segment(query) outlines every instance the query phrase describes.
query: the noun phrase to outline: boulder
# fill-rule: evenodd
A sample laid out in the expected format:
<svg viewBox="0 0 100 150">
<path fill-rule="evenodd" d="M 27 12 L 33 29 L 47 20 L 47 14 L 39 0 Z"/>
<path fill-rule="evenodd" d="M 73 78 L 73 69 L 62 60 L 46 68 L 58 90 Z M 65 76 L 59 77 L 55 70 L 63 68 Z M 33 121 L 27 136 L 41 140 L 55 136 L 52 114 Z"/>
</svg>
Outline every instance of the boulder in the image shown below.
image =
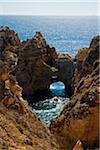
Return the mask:
<svg viewBox="0 0 100 150">
<path fill-rule="evenodd" d="M 51 131 L 55 136 L 60 146 L 60 149 L 64 150 L 69 149 L 67 150 L 71 150 L 75 144 L 80 139 L 83 145 L 84 149 L 94 149 L 99 147 L 99 97 L 100 91 L 98 85 L 99 87 L 99 66 L 98 59 L 97 55 L 99 51 L 98 42 L 98 37 L 95 38 L 95 45 L 94 43 L 92 48 L 91 45 L 86 56 L 85 54 L 82 65 L 83 66 L 85 66 L 87 64 L 92 67 L 91 72 L 84 72 L 83 71 L 83 68 L 80 69 L 79 74 L 80 75 L 77 83 L 75 87 L 74 93 L 70 99 L 70 102 L 67 103 L 64 108 L 60 115 L 55 119 L 51 121 L 51 123 L 49 127 Z M 91 61 L 91 57 L 93 57 L 94 62 Z M 81 76 L 82 71 L 85 74 L 83 74 L 82 75 L 84 76 Z M 77 66 L 76 64 L 76 69 L 78 70 Z M 75 76 L 76 78 L 78 77 L 76 76 Z"/>
</svg>

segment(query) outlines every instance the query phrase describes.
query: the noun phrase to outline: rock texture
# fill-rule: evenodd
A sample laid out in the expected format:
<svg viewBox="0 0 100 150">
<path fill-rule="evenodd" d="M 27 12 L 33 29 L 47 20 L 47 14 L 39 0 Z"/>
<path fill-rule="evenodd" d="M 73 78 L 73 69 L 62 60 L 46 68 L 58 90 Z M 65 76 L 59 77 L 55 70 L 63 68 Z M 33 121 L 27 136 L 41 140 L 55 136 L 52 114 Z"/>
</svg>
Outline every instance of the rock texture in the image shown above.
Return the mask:
<svg viewBox="0 0 100 150">
<path fill-rule="evenodd" d="M 56 50 L 48 45 L 43 37 L 40 32 L 36 32 L 35 36 L 31 39 L 21 43 L 19 39 L 18 35 L 15 31 L 11 30 L 7 27 L 2 26 L 0 29 L 0 55 L 2 60 L 0 60 L 0 149 L 11 150 L 76 150 L 80 150 L 87 149 L 94 150 L 99 147 L 99 96 L 100 92 L 99 81 L 99 42 L 100 36 L 94 37 L 90 44 L 89 48 L 84 48 L 79 51 L 75 58 L 76 63 L 74 72 L 74 67 L 72 58 L 66 53 L 61 54 L 57 54 Z M 28 107 L 27 102 L 23 100 L 22 95 L 22 89 L 19 84 L 23 87 L 23 95 L 30 95 L 37 91 L 42 90 L 48 89 L 51 82 L 51 77 L 56 75 L 62 81 L 65 83 L 67 89 L 70 89 L 72 85 L 74 93 L 69 101 L 65 106 L 62 112 L 56 119 L 52 120 L 50 125 L 48 129 L 41 119 L 37 117 L 35 113 Z M 16 75 L 16 78 L 10 74 Z M 73 77 L 73 83 L 72 82 L 72 77 Z M 73 75 L 73 71 L 74 73 L 74 78 Z M 18 83 L 16 80 L 17 77 Z"/>
<path fill-rule="evenodd" d="M 82 142 L 81 142 L 79 139 L 75 145 L 72 150 L 84 150 Z"/>
<path fill-rule="evenodd" d="M 18 84 L 15 78 L 11 75 L 9 75 L 9 69 L 7 64 L 0 61 L 0 150 L 46 150 L 57 150 L 59 149 L 54 138 L 50 133 L 46 126 L 41 120 L 41 119 L 37 117 L 35 113 L 28 107 L 27 102 L 23 100 L 22 95 L 22 89 Z"/>
<path fill-rule="evenodd" d="M 66 53 L 60 53 L 58 54 L 58 58 L 56 60 L 56 64 L 55 65 L 58 70 L 58 74 L 57 75 L 59 80 L 63 82 L 65 85 L 68 96 L 71 96 L 72 94 L 71 86 L 72 82 L 72 80 L 74 72 L 74 68 L 75 68 L 73 63 L 73 59 L 65 52 Z"/>
<path fill-rule="evenodd" d="M 33 93 L 40 90 L 44 90 L 48 89 L 51 82 L 51 78 L 58 70 L 54 67 L 55 61 L 56 57 L 57 59 L 57 54 L 54 48 L 50 48 L 46 43 L 46 42 L 40 33 L 37 32 L 35 36 L 30 40 L 29 40 L 25 43 L 23 47 L 19 52 L 18 60 L 18 64 L 15 69 L 14 73 L 16 76 L 17 80 L 19 83 L 23 88 L 23 94 L 26 95 L 30 95 L 35 94 Z"/>
<path fill-rule="evenodd" d="M 20 40 L 17 33 L 13 30 L 10 30 L 9 27 L 5 26 L 0 26 L 0 53 L 8 46 L 18 46 L 20 44 Z"/>
<path fill-rule="evenodd" d="M 75 58 L 77 62 L 76 65 L 75 73 L 74 78 L 74 86 L 78 86 L 77 85 L 77 84 L 80 80 L 81 78 L 87 76 L 87 74 L 89 74 L 93 71 L 94 67 L 94 63 L 99 60 L 99 48 L 100 42 L 99 44 L 100 37 L 98 36 L 96 37 L 94 37 L 91 42 L 89 48 L 83 48 L 79 50 Z M 76 85 L 75 84 L 76 82 Z"/>
<path fill-rule="evenodd" d="M 18 61 L 17 48 L 16 46 L 12 47 L 14 46 L 8 46 L 8 47 L 4 49 L 1 56 L 1 60 L 6 61 L 9 66 L 11 71 L 13 71 L 14 70 L 16 65 L 17 65 Z"/>
<path fill-rule="evenodd" d="M 72 61 L 68 54 L 63 54 L 63 58 L 62 55 L 58 54 L 57 53 L 54 47 L 51 48 L 46 42 L 40 32 L 37 32 L 33 38 L 25 43 L 24 46 L 19 53 L 19 57 L 18 64 L 16 67 L 15 72 L 14 72 L 20 85 L 23 87 L 23 94 L 25 95 L 29 95 L 33 94 L 38 91 L 41 91 L 49 89 L 49 87 L 52 82 L 51 78 L 53 77 L 51 76 L 58 76 L 59 80 L 60 80 L 65 83 L 67 90 L 69 86 L 70 88 L 71 83 L 72 75 L 73 77 L 74 66 Z M 65 73 L 64 74 L 64 69 L 67 72 Z"/>
<path fill-rule="evenodd" d="M 89 48 L 82 49 L 78 52 L 77 57 L 78 59 L 76 63 L 76 67 L 75 72 L 76 74 L 74 78 L 75 84 L 75 88 L 74 93 L 70 100 L 70 102 L 66 105 L 61 113 L 56 119 L 52 120 L 50 125 L 49 127 L 51 131 L 55 136 L 60 146 L 60 149 L 65 150 L 71 150 L 75 144 L 80 139 L 83 144 L 83 148 L 93 149 L 93 150 L 97 147 L 99 147 L 99 96 L 100 92 L 99 81 L 99 53 L 99 35 L 92 40 L 92 41 L 89 47 Z"/>
<path fill-rule="evenodd" d="M 2 60 L 7 62 L 8 63 L 11 70 L 16 77 L 19 84 L 23 89 L 23 95 L 28 96 L 34 94 L 34 93 L 39 91 L 48 90 L 50 85 L 52 82 L 51 78 L 53 77 L 51 76 L 58 76 L 59 80 L 63 82 L 64 82 L 65 85 L 67 90 L 70 91 L 72 77 L 73 77 L 74 66 L 71 57 L 67 54 L 57 54 L 57 53 L 54 47 L 50 47 L 40 32 L 36 32 L 35 36 L 31 39 L 28 40 L 21 43 L 20 42 L 18 35 L 15 31 L 11 30 L 7 27 L 0 27 L 1 32 L 0 33 L 0 47 L 2 54 L 1 53 L 1 58 Z"/>
</svg>

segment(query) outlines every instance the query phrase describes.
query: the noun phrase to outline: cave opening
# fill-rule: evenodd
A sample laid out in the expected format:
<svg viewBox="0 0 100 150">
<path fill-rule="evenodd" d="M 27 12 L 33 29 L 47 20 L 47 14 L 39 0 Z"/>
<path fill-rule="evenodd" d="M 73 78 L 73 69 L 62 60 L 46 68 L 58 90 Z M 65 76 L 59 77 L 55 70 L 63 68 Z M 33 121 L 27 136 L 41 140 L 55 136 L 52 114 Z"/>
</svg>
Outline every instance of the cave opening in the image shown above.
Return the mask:
<svg viewBox="0 0 100 150">
<path fill-rule="evenodd" d="M 48 89 L 40 91 L 39 90 L 37 91 L 32 95 L 25 97 L 29 102 L 29 103 L 33 103 L 33 100 L 35 102 L 40 101 L 44 101 L 45 99 L 49 99 L 55 97 L 56 96 L 57 97 L 61 97 L 68 98 L 69 96 L 68 95 L 68 91 L 67 93 L 66 87 L 64 83 L 65 82 L 60 81 L 58 76 L 52 76 L 51 78 L 51 82 L 48 86 Z"/>
</svg>

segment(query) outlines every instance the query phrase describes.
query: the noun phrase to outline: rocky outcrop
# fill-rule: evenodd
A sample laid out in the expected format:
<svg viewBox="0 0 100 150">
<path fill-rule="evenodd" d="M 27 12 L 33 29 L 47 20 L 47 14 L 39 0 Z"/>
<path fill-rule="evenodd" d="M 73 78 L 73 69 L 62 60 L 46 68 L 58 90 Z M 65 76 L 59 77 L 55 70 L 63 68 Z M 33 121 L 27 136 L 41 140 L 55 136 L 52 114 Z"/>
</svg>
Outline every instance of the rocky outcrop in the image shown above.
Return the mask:
<svg viewBox="0 0 100 150">
<path fill-rule="evenodd" d="M 68 96 L 71 96 L 72 94 L 71 86 L 72 82 L 72 80 L 74 72 L 74 67 L 73 60 L 66 52 L 64 53 L 60 53 L 58 54 L 58 58 L 56 60 L 56 64 L 55 65 L 58 70 L 58 74 L 57 75 L 59 80 L 63 82 L 65 85 Z"/>
<path fill-rule="evenodd" d="M 1 60 L 0 62 L 0 149 L 3 150 L 3 149 L 19 150 L 57 150 L 59 149 L 54 138 L 50 133 L 46 126 L 41 119 L 37 117 L 35 113 L 33 112 L 32 111 L 27 104 L 27 102 L 23 100 L 22 95 L 22 89 L 18 84 L 15 78 L 11 75 L 9 75 L 9 69 L 6 63 L 3 63 Z"/>
<path fill-rule="evenodd" d="M 1 59 L 2 61 L 6 61 L 9 66 L 11 71 L 13 71 L 14 70 L 16 65 L 17 65 L 18 61 L 17 48 L 16 46 L 12 47 L 14 46 L 8 46 L 8 47 L 4 49 L 1 55 Z"/>
<path fill-rule="evenodd" d="M 98 56 L 99 50 L 99 38 L 97 35 L 92 41 L 89 48 L 85 49 L 85 52 L 83 48 L 81 51 L 81 54 L 79 50 L 77 57 L 78 56 L 80 60 L 81 58 L 81 66 L 79 66 L 79 59 L 76 63 L 76 68 L 75 73 L 79 73 L 79 76 L 76 75 L 74 78 L 75 82 L 75 88 L 74 93 L 70 100 L 70 102 L 66 105 L 61 113 L 56 119 L 52 120 L 50 125 L 49 127 L 51 131 L 55 136 L 60 146 L 60 149 L 64 150 L 69 149 L 67 150 L 71 150 L 77 141 L 80 140 L 83 144 L 84 149 L 88 148 L 89 149 L 94 149 L 99 146 L 99 95 L 100 91 L 99 84 L 99 64 L 98 60 L 99 54 Z M 78 76 L 78 80 L 76 79 Z"/>
<path fill-rule="evenodd" d="M 73 80 L 74 85 L 74 89 L 76 85 L 77 87 L 77 84 L 80 80 L 81 78 L 87 76 L 87 74 L 90 74 L 93 70 L 94 67 L 93 67 L 96 60 L 98 61 L 99 59 L 99 46 L 100 42 L 99 44 L 100 37 L 98 36 L 96 37 L 94 37 L 91 42 L 89 48 L 83 48 L 79 50 L 75 58 L 77 63 L 76 62 L 76 67 Z"/>
<path fill-rule="evenodd" d="M 0 52 L 1 54 L 3 50 L 8 46 L 18 46 L 20 44 L 20 40 L 17 33 L 13 30 L 9 29 L 9 27 L 5 26 L 0 26 Z"/>
<path fill-rule="evenodd" d="M 21 43 L 16 32 L 12 30 L 11 30 L 7 27 L 1 27 L 1 31 L 0 36 L 4 39 L 10 39 L 5 41 L 7 42 L 3 42 L 4 47 L 1 42 L 0 47 L 3 47 L 2 49 L 2 53 L 1 58 L 2 60 L 7 62 L 12 72 L 16 77 L 19 84 L 23 89 L 23 95 L 28 96 L 40 91 L 47 90 L 48 90 L 50 85 L 52 82 L 52 76 L 58 76 L 58 79 L 64 83 L 66 87 L 67 91 L 70 91 L 71 84 L 71 80 L 73 76 L 74 67 L 73 62 L 71 58 L 68 54 L 64 53 L 65 54 L 57 54 L 57 53 L 54 47 L 50 47 L 40 32 L 36 32 L 35 36 L 31 39 L 28 40 Z M 4 30 L 5 32 L 2 31 Z"/>
<path fill-rule="evenodd" d="M 37 32 L 33 38 L 24 42 L 20 43 L 18 36 L 15 31 L 11 30 L 7 27 L 0 27 L 0 44 L 1 58 L 3 61 L 0 61 L 0 149 L 14 149 L 19 150 L 23 149 L 28 150 L 28 149 L 37 150 L 73 150 L 94 149 L 99 147 L 99 92 L 100 94 L 99 81 L 99 36 L 95 37 L 88 48 L 81 49 L 76 56 L 75 60 L 76 65 L 74 74 L 74 78 L 73 75 L 74 67 L 72 58 L 66 53 L 61 54 L 57 54 L 56 50 L 48 45 L 43 37 L 40 32 Z M 62 112 L 56 119 L 52 120 L 50 124 L 48 129 L 41 119 L 37 117 L 35 113 L 28 107 L 27 102 L 23 100 L 22 95 L 22 88 L 17 84 L 19 83 L 23 88 L 23 95 L 30 95 L 37 91 L 42 90 L 48 89 L 51 82 L 51 77 L 55 75 L 59 77 L 59 80 L 63 81 L 68 89 L 70 89 L 71 83 L 74 88 L 74 93 L 69 102 L 65 106 Z M 16 78 L 10 74 L 16 75 Z M 73 78 L 73 85 L 72 82 L 72 76 Z M 17 77 L 18 83 L 16 80 Z M 6 63 L 2 62 L 6 61 Z"/>
<path fill-rule="evenodd" d="M 51 78 L 58 70 L 54 67 L 55 61 L 56 57 L 57 59 L 57 54 L 54 48 L 50 48 L 46 43 L 46 42 L 42 36 L 41 33 L 36 33 L 36 34 L 32 39 L 27 41 L 24 45 L 22 49 L 19 51 L 18 58 L 18 63 L 16 67 L 14 72 L 13 72 L 16 76 L 17 80 L 19 83 L 23 88 L 23 94 L 26 95 L 30 95 L 34 94 L 34 92 L 42 90 L 44 90 L 48 89 L 51 82 Z"/>
</svg>

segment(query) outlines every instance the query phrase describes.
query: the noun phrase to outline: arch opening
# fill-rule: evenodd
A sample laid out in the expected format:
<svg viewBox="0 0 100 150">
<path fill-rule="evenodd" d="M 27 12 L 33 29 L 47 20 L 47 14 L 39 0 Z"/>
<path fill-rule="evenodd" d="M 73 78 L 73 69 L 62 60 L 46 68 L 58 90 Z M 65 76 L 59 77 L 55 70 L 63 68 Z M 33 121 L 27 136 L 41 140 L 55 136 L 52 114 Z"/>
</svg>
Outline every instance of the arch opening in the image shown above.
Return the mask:
<svg viewBox="0 0 100 150">
<path fill-rule="evenodd" d="M 32 98 L 33 99 L 38 99 L 38 101 L 36 100 L 37 101 L 31 104 L 32 109 L 36 112 L 37 115 L 43 119 L 46 123 L 47 124 L 54 118 L 59 115 L 59 114 L 62 110 L 65 104 L 69 99 L 68 99 L 66 91 L 66 87 L 64 83 L 65 82 L 60 81 L 59 77 L 57 76 L 52 76 L 51 79 L 51 81 L 49 85 L 48 84 L 48 89 L 44 91 L 38 92 L 37 95 L 34 96 L 34 98 L 33 98 L 33 95 Z"/>
<path fill-rule="evenodd" d="M 65 97 L 66 95 L 65 84 L 63 82 L 59 81 L 55 81 L 50 84 L 49 89 L 52 95 L 54 96 L 58 96 Z"/>
</svg>

